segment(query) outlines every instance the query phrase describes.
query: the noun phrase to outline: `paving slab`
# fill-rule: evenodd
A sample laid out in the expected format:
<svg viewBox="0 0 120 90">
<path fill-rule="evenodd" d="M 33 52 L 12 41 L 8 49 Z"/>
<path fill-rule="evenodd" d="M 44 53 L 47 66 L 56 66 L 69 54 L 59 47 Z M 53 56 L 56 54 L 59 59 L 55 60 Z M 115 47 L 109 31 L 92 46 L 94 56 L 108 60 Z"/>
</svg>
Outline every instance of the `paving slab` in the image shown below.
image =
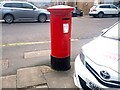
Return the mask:
<svg viewBox="0 0 120 90">
<path fill-rule="evenodd" d="M 56 71 L 48 73 L 45 74 L 45 77 L 49 88 L 77 88 L 74 84 L 73 80 L 73 76 L 72 78 L 74 71 L 73 73 L 74 67 L 73 68 L 74 64 L 73 66 L 74 63 L 71 64 L 71 69 L 67 71 Z"/>
<path fill-rule="evenodd" d="M 31 68 L 27 68 L 19 69 L 17 72 L 17 88 L 22 88 L 30 86 L 38 85 L 46 83 L 46 81 L 42 72 L 41 73 L 40 67 L 29 67 Z"/>
<path fill-rule="evenodd" d="M 0 81 L 2 80 L 2 88 L 16 88 L 16 75 L 8 75 L 10 76 L 6 76 L 0 77 L 1 80 Z"/>
<path fill-rule="evenodd" d="M 63 73 L 64 72 L 53 72 L 51 73 L 47 73 L 45 76 L 45 77 L 47 81 L 48 87 L 51 88 L 76 88 L 76 87 L 73 82 L 73 78 L 69 76 L 68 75 Z"/>
<path fill-rule="evenodd" d="M 42 65 L 44 66 L 40 66 L 39 68 L 43 74 L 49 73 L 55 71 L 49 66 L 48 66 Z"/>
</svg>

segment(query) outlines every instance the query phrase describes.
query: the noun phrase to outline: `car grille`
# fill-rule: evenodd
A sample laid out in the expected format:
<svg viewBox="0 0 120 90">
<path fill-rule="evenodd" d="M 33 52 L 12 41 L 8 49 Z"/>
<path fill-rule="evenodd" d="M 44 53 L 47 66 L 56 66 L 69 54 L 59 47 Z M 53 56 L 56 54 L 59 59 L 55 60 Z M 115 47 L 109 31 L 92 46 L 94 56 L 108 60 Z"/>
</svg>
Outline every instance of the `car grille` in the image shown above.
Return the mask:
<svg viewBox="0 0 120 90">
<path fill-rule="evenodd" d="M 112 88 L 120 88 L 120 81 L 114 81 L 110 80 L 112 81 L 107 81 L 101 78 L 99 74 L 86 62 L 86 67 L 93 75 L 98 81 L 98 82 L 107 87 Z"/>
<path fill-rule="evenodd" d="M 92 90 L 90 88 L 86 86 L 86 82 L 78 75 L 79 81 L 83 89 L 84 90 Z"/>
</svg>

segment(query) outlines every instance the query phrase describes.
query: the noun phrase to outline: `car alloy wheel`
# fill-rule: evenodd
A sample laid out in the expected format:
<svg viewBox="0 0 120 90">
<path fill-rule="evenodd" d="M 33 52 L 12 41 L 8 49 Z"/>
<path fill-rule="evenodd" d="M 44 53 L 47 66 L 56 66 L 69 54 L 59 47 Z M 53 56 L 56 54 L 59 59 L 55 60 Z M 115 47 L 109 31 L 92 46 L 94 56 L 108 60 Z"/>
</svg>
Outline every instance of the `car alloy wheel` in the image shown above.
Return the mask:
<svg viewBox="0 0 120 90">
<path fill-rule="evenodd" d="M 100 12 L 98 15 L 99 18 L 102 18 L 104 15 L 104 13 Z"/>
<path fill-rule="evenodd" d="M 11 23 L 15 20 L 14 19 L 12 15 L 6 15 L 4 18 L 5 22 L 10 24 Z"/>
<path fill-rule="evenodd" d="M 44 23 L 45 22 L 47 18 L 45 14 L 41 14 L 40 16 L 39 14 L 38 20 L 39 22 Z"/>
</svg>

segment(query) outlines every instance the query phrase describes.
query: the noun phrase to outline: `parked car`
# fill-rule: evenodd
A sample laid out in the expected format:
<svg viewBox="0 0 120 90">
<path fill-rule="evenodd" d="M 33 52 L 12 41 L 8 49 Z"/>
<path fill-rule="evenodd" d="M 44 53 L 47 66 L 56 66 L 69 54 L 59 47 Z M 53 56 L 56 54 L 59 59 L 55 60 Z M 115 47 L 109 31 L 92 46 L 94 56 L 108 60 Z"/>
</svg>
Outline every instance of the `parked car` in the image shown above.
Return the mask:
<svg viewBox="0 0 120 90">
<path fill-rule="evenodd" d="M 83 12 L 80 8 L 79 10 L 77 7 L 73 9 L 75 10 L 72 12 L 72 16 L 74 17 L 79 16 L 83 16 Z"/>
<path fill-rule="evenodd" d="M 89 14 L 90 16 L 102 18 L 103 17 L 106 15 L 109 15 L 116 16 L 116 15 L 120 17 L 120 9 L 114 5 L 112 4 L 97 4 L 99 5 L 95 5 L 90 9 Z"/>
<path fill-rule="evenodd" d="M 118 36 L 118 33 L 120 29 L 118 29 L 118 24 L 120 23 L 116 23 L 116 24 L 109 28 L 104 30 L 104 33 L 103 33 L 98 37 L 94 40 L 87 44 L 83 46 L 80 54 L 76 57 L 75 62 L 75 69 L 74 78 L 74 82 L 77 87 L 81 88 L 81 85 L 83 89 L 90 90 L 88 89 L 95 90 L 100 90 L 106 88 L 120 88 L 120 72 L 118 64 L 120 61 L 120 54 L 118 52 L 118 45 L 120 42 L 120 36 Z"/>
<path fill-rule="evenodd" d="M 39 9 L 34 5 L 28 2 L 22 1 L 2 1 L 4 2 L 0 2 L 0 11 L 2 14 L 2 19 L 3 19 L 6 21 L 4 22 L 11 23 L 15 20 L 21 20 L 28 19 L 32 20 L 30 19 L 34 20 L 38 20 L 38 21 L 43 23 L 44 22 L 49 19 L 50 13 L 51 12 L 49 12 L 45 9 Z"/>
</svg>

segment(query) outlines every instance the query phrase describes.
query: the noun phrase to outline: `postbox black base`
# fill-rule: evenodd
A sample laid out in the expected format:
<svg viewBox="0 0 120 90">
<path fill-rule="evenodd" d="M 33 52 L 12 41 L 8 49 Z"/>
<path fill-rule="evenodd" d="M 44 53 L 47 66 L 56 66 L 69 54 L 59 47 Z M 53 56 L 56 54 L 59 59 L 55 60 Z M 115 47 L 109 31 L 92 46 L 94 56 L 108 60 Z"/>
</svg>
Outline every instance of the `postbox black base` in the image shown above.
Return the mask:
<svg viewBox="0 0 120 90">
<path fill-rule="evenodd" d="M 66 71 L 70 69 L 71 68 L 70 61 L 70 56 L 68 57 L 62 58 L 58 58 L 51 56 L 51 66 L 54 70 L 61 71 Z"/>
</svg>

